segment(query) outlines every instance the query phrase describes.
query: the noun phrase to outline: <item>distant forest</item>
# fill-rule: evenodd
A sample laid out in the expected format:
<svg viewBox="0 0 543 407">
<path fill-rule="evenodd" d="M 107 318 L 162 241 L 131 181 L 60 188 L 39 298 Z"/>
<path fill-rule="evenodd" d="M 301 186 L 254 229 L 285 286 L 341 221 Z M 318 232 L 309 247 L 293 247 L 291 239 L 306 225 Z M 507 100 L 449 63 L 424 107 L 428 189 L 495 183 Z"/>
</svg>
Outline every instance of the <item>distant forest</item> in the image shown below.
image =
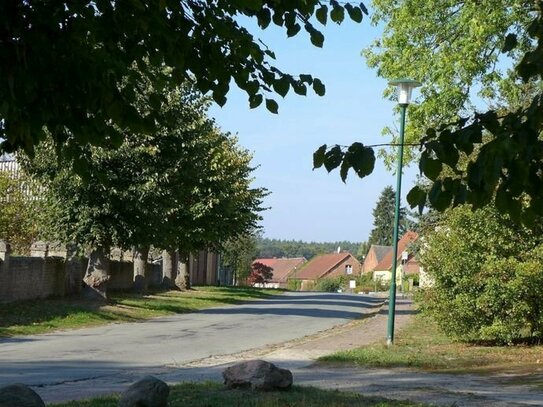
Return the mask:
<svg viewBox="0 0 543 407">
<path fill-rule="evenodd" d="M 308 260 L 317 255 L 322 254 L 336 252 L 339 246 L 342 251 L 347 251 L 360 259 L 360 255 L 365 255 L 365 249 L 362 253 L 358 253 L 362 243 L 357 243 L 345 241 L 335 242 L 307 242 L 292 240 L 287 240 L 263 238 L 257 238 L 257 258 L 305 257 Z"/>
</svg>

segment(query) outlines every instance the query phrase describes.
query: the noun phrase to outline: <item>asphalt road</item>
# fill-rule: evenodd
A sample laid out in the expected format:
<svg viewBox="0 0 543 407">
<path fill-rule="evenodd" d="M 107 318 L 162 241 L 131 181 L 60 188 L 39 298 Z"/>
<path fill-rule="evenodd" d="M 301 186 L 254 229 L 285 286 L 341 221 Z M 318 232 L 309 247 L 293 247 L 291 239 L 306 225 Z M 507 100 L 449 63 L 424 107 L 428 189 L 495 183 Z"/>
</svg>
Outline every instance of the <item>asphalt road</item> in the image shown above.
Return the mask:
<svg viewBox="0 0 543 407">
<path fill-rule="evenodd" d="M 362 295 L 318 293 L 289 293 L 269 299 L 233 306 L 213 308 L 194 313 L 160 318 L 138 323 L 119 324 L 41 335 L 0 339 L 0 386 L 13 383 L 26 383 L 46 394 L 46 401 L 66 399 L 58 392 L 69 392 L 68 385 L 87 381 L 91 384 L 100 378 L 101 383 L 118 382 L 121 376 L 127 381 L 133 380 L 133 376 L 179 368 L 190 362 L 208 357 L 235 353 L 280 343 L 313 334 L 348 322 L 364 313 L 371 312 L 383 302 L 379 299 Z"/>
</svg>

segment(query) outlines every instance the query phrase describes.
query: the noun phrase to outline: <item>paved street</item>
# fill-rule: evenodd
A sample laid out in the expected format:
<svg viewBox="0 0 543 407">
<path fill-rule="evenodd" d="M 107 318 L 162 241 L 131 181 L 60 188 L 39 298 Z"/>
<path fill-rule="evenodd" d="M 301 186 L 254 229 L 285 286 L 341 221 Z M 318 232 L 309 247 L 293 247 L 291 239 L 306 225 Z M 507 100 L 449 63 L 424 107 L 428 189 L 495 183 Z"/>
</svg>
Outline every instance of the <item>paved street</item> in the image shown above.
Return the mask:
<svg viewBox="0 0 543 407">
<path fill-rule="evenodd" d="M 34 336 L 0 339 L 0 385 L 17 382 L 31 385 L 47 394 L 45 399 L 59 399 L 57 389 L 64 392 L 68 383 L 78 383 L 100 379 L 102 383 L 119 381 L 114 377 L 125 377 L 127 381 L 132 380 L 134 375 L 171 369 L 189 362 L 213 356 L 235 353 L 292 340 L 346 323 L 364 313 L 372 312 L 383 300 L 360 295 L 317 293 L 289 293 L 269 300 L 251 302 L 241 305 L 208 309 L 196 313 L 160 318 L 141 323 L 121 324 Z"/>
</svg>

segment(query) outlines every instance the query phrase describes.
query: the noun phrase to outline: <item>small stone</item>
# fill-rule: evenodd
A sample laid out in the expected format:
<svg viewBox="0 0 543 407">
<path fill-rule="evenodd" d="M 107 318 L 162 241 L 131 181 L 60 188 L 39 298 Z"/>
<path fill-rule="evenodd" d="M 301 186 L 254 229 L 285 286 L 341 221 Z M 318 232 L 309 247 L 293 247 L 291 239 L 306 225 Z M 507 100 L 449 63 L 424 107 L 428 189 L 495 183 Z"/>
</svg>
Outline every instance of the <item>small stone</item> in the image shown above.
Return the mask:
<svg viewBox="0 0 543 407">
<path fill-rule="evenodd" d="M 0 388 L 0 407 L 45 407 L 45 404 L 39 395 L 29 387 L 23 384 L 15 384 L 1 387 Z"/>
<path fill-rule="evenodd" d="M 224 384 L 229 388 L 250 388 L 254 390 L 283 390 L 288 389 L 292 386 L 293 380 L 292 374 L 290 370 L 280 368 L 271 363 L 261 360 L 252 360 L 233 365 L 224 370 L 222 374 L 224 379 Z"/>
<path fill-rule="evenodd" d="M 167 407 L 169 392 L 169 388 L 166 383 L 152 376 L 147 376 L 133 384 L 122 394 L 117 407 Z"/>
</svg>

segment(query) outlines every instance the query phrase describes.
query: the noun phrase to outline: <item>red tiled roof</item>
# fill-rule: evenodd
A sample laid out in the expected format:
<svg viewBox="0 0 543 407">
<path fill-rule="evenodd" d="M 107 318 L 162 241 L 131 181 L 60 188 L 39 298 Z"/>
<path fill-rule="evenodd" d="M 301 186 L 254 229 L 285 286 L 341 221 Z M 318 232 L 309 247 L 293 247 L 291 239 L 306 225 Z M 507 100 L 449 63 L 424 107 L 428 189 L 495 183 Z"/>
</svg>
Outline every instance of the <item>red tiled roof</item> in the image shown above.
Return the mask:
<svg viewBox="0 0 543 407">
<path fill-rule="evenodd" d="M 337 253 L 327 254 L 321 255 L 316 257 L 310 261 L 300 270 L 296 274 L 296 278 L 299 279 L 315 280 L 321 277 L 329 272 L 337 265 L 349 257 L 353 257 L 353 261 L 357 261 L 350 253 L 344 252 L 342 253 Z"/>
<path fill-rule="evenodd" d="M 401 258 L 402 253 L 407 249 L 408 245 L 417 240 L 418 238 L 418 233 L 411 231 L 407 231 L 401 238 L 398 242 L 397 253 L 397 260 Z M 391 249 L 385 256 L 373 269 L 374 270 L 379 271 L 390 270 L 392 266 L 392 258 L 393 254 Z"/>
<path fill-rule="evenodd" d="M 253 265 L 256 263 L 260 263 L 272 268 L 273 277 L 269 282 L 286 282 L 288 276 L 296 269 L 300 267 L 307 260 L 303 257 L 298 258 L 277 258 L 257 259 L 253 261 Z"/>
</svg>

